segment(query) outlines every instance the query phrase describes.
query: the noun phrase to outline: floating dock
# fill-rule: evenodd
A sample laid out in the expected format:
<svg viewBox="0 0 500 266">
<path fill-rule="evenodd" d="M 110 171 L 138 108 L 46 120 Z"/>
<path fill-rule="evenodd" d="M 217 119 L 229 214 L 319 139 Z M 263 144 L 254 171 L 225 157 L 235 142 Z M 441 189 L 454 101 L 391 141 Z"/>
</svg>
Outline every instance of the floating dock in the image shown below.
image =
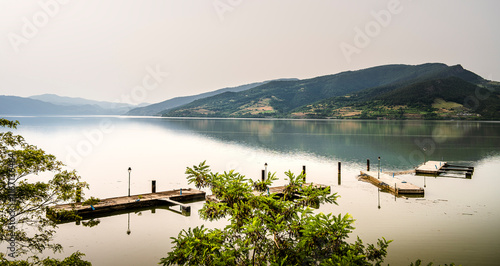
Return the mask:
<svg viewBox="0 0 500 266">
<path fill-rule="evenodd" d="M 452 165 L 442 161 L 427 161 L 414 170 L 417 175 L 426 175 L 437 176 L 441 174 L 445 174 L 453 172 L 458 173 L 464 173 L 466 178 L 471 178 L 474 171 L 474 167 L 464 166 Z"/>
<path fill-rule="evenodd" d="M 275 194 L 279 197 L 283 197 L 286 186 L 278 186 L 276 187 L 270 187 L 268 191 L 263 192 L 259 191 L 253 191 L 253 194 L 257 196 L 262 195 Z M 331 190 L 330 186 L 320 184 L 306 183 L 302 186 L 307 187 L 311 185 L 312 185 L 314 189 L 325 189 L 329 191 Z M 207 201 L 219 202 L 221 201 L 215 197 L 217 196 L 213 195 L 209 195 L 205 197 Z"/>
<path fill-rule="evenodd" d="M 182 212 L 190 212 L 190 206 L 181 203 L 192 201 L 201 200 L 205 200 L 206 192 L 190 188 L 187 189 L 181 189 L 152 193 L 140 194 L 136 195 L 101 199 L 100 202 L 94 205 L 82 205 L 82 203 L 73 203 L 57 205 L 50 208 L 56 212 L 59 211 L 75 211 L 77 215 L 81 216 L 82 218 L 106 216 L 114 212 L 150 207 L 179 205 Z"/>
<path fill-rule="evenodd" d="M 407 182 L 391 175 L 383 173 L 379 173 L 376 171 L 364 171 L 366 172 L 361 171 L 359 177 L 375 185 L 380 188 L 387 190 L 396 195 L 424 195 L 424 189 L 413 184 Z"/>
</svg>

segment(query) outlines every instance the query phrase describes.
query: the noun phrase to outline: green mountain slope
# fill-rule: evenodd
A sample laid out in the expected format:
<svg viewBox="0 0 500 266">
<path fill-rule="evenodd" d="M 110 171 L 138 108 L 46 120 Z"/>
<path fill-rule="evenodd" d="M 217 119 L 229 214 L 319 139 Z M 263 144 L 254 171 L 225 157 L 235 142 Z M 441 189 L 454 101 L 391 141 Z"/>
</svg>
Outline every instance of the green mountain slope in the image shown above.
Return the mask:
<svg viewBox="0 0 500 266">
<path fill-rule="evenodd" d="M 269 81 L 264 81 L 243 85 L 241 86 L 225 88 L 214 91 L 204 93 L 196 95 L 180 97 L 176 97 L 159 103 L 153 104 L 146 106 L 133 109 L 126 113 L 126 115 L 151 116 L 157 115 L 161 113 L 180 106 L 187 104 L 196 100 L 220 94 L 226 92 L 236 92 L 243 91 L 271 82 Z M 292 80 L 297 80 L 295 79 L 289 79 Z M 287 80 L 286 78 L 282 80 Z"/>
<path fill-rule="evenodd" d="M 419 119 L 423 118 L 432 119 L 475 119 L 496 120 L 500 119 L 500 94 L 490 87 L 485 87 L 485 82 L 476 85 L 454 76 L 445 78 L 432 79 L 398 87 L 393 86 L 368 89 L 359 93 L 340 97 L 333 97 L 295 110 L 291 115 L 297 117 L 320 118 L 330 117 L 341 118 L 349 117 L 354 118 L 384 118 L 401 119 L 410 118 Z"/>
<path fill-rule="evenodd" d="M 289 117 L 294 110 L 328 98 L 343 96 L 362 92 L 366 97 L 372 97 L 395 89 L 405 85 L 434 78 L 458 77 L 476 83 L 482 82 L 482 78 L 471 72 L 464 69 L 459 65 L 450 67 L 444 64 L 436 63 L 415 66 L 405 65 L 389 65 L 376 67 L 355 71 L 342 72 L 338 74 L 318 77 L 310 79 L 293 81 L 277 81 L 268 83 L 243 92 L 228 92 L 211 97 L 204 98 L 163 113 L 164 116 L 200 116 L 223 117 Z"/>
</svg>

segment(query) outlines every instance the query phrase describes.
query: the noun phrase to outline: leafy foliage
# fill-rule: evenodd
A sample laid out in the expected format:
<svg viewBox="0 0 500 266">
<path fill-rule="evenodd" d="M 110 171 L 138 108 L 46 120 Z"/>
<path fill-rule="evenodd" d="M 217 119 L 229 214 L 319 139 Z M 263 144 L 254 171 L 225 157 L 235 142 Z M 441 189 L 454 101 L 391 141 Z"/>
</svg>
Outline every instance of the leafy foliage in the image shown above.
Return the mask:
<svg viewBox="0 0 500 266">
<path fill-rule="evenodd" d="M 99 198 L 91 197 L 90 198 L 86 200 L 81 204 L 84 205 L 95 205 L 99 203 L 100 201 L 100 199 Z"/>
<path fill-rule="evenodd" d="M 283 196 L 254 191 L 254 182 L 235 172 L 211 173 L 207 165 L 203 162 L 198 165 L 187 169 L 188 180 L 199 188 L 210 188 L 218 200 L 208 201 L 200 211 L 200 217 L 209 221 L 226 218 L 231 222 L 223 229 L 208 229 L 203 226 L 181 231 L 177 237 L 173 239 L 174 248 L 166 258 L 162 258 L 160 264 L 167 265 L 308 265 L 312 264 L 335 265 L 365 265 L 380 264 L 386 256 L 389 241 L 382 239 L 375 245 L 364 245 L 359 238 L 352 244 L 347 242 L 348 236 L 353 230 L 353 220 L 349 215 L 313 214 L 310 204 L 335 203 L 338 196 L 325 189 L 314 189 L 313 185 L 305 186 L 303 174 L 296 176 L 288 170 L 286 174 L 289 181 Z M 275 177 L 271 173 L 262 185 L 270 186 Z"/>
<path fill-rule="evenodd" d="M 9 253 L 9 257 L 30 253 L 38 253 L 48 249 L 54 251 L 62 251 L 61 245 L 52 242 L 52 238 L 55 231 L 56 223 L 47 217 L 46 212 L 47 207 L 59 203 L 76 199 L 78 190 L 89 186 L 85 182 L 80 182 L 80 178 L 75 171 L 63 170 L 63 163 L 56 160 L 55 156 L 49 154 L 35 146 L 26 143 L 23 137 L 8 131 L 0 133 L 0 242 L 15 240 L 15 252 Z M 20 122 L 0 119 L 0 126 L 15 129 Z M 37 179 L 37 175 L 44 172 L 50 172 L 54 175 L 49 180 Z M 62 216 L 72 215 L 67 213 Z M 3 259 L 5 255 L 0 253 Z M 78 258 L 82 255 L 76 254 Z M 57 265 L 55 264 L 43 264 L 47 265 Z"/>
</svg>

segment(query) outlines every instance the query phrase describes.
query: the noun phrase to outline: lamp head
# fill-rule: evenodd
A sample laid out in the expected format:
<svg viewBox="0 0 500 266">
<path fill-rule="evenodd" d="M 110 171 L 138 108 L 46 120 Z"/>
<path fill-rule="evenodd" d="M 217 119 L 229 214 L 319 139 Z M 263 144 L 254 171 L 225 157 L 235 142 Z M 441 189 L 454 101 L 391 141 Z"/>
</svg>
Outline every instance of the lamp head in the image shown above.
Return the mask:
<svg viewBox="0 0 500 266">
<path fill-rule="evenodd" d="M 131 168 L 130 166 L 128 169 L 129 174 L 130 173 L 132 169 Z"/>
</svg>

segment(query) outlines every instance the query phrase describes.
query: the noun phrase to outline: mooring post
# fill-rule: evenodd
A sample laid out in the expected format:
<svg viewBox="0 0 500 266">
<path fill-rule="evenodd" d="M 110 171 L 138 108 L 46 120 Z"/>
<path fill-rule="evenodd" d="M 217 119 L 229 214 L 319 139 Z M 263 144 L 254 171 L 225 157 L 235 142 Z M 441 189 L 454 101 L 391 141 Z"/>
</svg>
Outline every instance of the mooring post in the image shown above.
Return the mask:
<svg viewBox="0 0 500 266">
<path fill-rule="evenodd" d="M 370 161 L 371 160 L 367 159 L 367 171 L 370 171 Z"/>
<path fill-rule="evenodd" d="M 341 162 L 338 162 L 338 185 L 341 185 Z"/>
<path fill-rule="evenodd" d="M 307 166 L 303 165 L 303 170 L 302 171 L 304 184 L 306 181 L 306 167 Z"/>
<path fill-rule="evenodd" d="M 262 172 L 261 177 L 263 183 L 265 179 L 265 170 L 262 170 Z"/>
<path fill-rule="evenodd" d="M 182 195 L 182 188 L 180 188 L 180 195 Z"/>
<path fill-rule="evenodd" d="M 151 187 L 152 193 L 156 193 L 156 180 L 152 180 L 152 186 Z"/>
</svg>

